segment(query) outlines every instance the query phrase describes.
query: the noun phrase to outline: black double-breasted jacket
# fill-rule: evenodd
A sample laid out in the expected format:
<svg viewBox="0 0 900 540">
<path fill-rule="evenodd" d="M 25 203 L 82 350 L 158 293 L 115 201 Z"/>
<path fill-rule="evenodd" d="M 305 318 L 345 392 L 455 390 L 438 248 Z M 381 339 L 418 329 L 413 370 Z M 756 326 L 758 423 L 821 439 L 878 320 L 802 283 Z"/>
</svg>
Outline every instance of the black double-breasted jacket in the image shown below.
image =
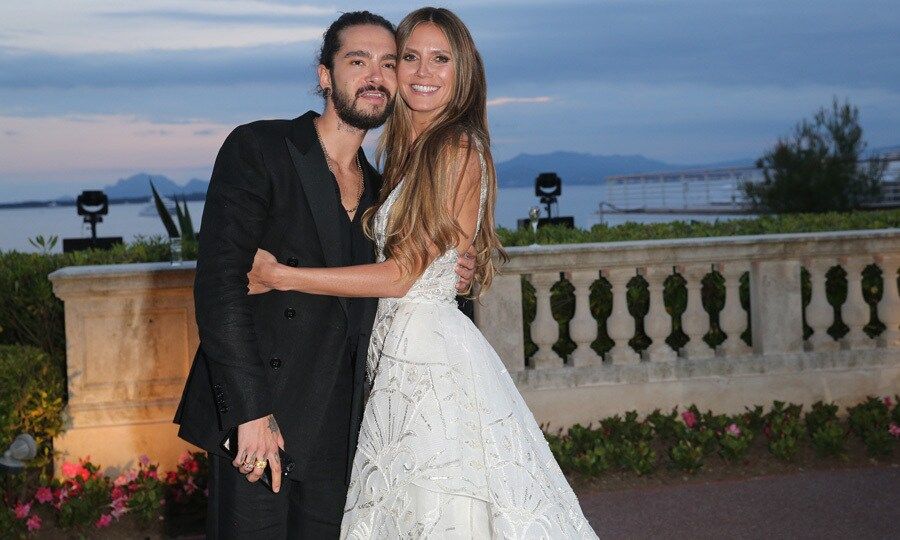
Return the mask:
<svg viewBox="0 0 900 540">
<path fill-rule="evenodd" d="M 290 477 L 302 479 L 323 427 L 327 407 L 343 361 L 355 354 L 348 449 L 352 459 L 362 413 L 365 358 L 377 300 L 358 300 L 356 315 L 357 339 L 348 339 L 351 311 L 348 299 L 291 292 L 274 291 L 260 295 L 247 295 L 248 275 L 257 247 L 269 251 L 283 264 L 307 267 L 344 266 L 342 239 L 340 197 L 313 127 L 314 111 L 293 120 L 265 120 L 239 126 L 228 136 L 217 156 L 203 212 L 194 294 L 200 342 L 175 418 L 182 438 L 210 452 L 224 454 L 219 444 L 233 426 L 274 413 L 285 439 L 285 449 L 297 463 Z M 380 189 L 381 178 L 359 150 L 368 195 L 356 212 L 362 213 Z M 367 260 L 355 262 L 374 262 L 374 249 L 367 240 Z M 357 343 L 356 351 L 348 351 L 349 343 Z"/>
</svg>

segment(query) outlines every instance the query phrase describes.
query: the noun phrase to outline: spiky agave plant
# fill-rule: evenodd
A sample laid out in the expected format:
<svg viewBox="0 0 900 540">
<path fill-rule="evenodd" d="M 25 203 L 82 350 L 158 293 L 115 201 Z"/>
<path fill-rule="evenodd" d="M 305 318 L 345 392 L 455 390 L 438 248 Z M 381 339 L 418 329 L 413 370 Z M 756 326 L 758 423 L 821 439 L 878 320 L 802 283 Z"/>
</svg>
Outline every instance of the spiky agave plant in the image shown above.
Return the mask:
<svg viewBox="0 0 900 540">
<path fill-rule="evenodd" d="M 170 238 L 182 238 L 182 240 L 190 242 L 195 240 L 196 236 L 193 226 L 191 217 L 184 196 L 182 196 L 181 202 L 175 196 L 175 203 L 176 217 L 178 221 L 177 227 L 152 181 L 150 180 L 151 189 L 157 211 L 160 218 Z"/>
</svg>

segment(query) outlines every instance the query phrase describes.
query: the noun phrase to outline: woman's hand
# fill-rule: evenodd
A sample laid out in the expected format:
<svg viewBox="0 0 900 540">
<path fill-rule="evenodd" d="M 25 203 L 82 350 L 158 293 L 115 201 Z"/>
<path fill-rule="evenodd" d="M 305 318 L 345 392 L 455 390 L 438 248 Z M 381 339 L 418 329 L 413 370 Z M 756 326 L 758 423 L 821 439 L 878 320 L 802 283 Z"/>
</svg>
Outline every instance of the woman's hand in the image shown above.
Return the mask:
<svg viewBox="0 0 900 540">
<path fill-rule="evenodd" d="M 281 266 L 272 254 L 262 249 L 258 249 L 255 255 L 252 268 L 248 274 L 248 288 L 249 294 L 260 294 L 268 292 L 276 288 L 279 267 Z"/>
</svg>

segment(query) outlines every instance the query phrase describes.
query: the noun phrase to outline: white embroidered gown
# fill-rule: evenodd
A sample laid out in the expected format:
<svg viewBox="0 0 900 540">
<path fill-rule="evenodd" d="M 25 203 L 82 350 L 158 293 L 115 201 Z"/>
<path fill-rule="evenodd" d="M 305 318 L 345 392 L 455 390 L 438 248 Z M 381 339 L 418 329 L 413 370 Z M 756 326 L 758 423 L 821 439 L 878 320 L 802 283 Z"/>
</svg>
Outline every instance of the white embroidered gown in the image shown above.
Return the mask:
<svg viewBox="0 0 900 540">
<path fill-rule="evenodd" d="M 367 360 L 370 394 L 365 408 L 340 537 L 355 539 L 432 538 L 596 538 L 535 420 L 507 372 L 500 358 L 471 321 L 457 309 L 455 297 L 457 251 L 452 248 L 432 262 L 403 298 L 380 299 Z M 379 262 L 384 260 L 386 217 L 399 191 L 395 189 L 375 216 L 373 227 Z M 486 183 L 482 174 L 479 225 L 484 210 Z"/>
</svg>

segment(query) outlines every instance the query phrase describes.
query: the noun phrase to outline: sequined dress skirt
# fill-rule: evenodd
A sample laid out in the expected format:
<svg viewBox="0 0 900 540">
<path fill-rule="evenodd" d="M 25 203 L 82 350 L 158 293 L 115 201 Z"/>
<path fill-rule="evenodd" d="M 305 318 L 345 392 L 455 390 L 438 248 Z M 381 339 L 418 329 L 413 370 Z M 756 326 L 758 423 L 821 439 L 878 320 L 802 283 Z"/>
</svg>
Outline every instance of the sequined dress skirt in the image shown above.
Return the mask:
<svg viewBox="0 0 900 540">
<path fill-rule="evenodd" d="M 354 461 L 341 534 L 342 538 L 362 539 L 421 538 L 596 538 L 536 422 L 506 370 L 504 364 L 473 323 L 456 308 L 454 301 L 403 300 L 381 300 L 368 359 L 371 384 Z"/>
</svg>

